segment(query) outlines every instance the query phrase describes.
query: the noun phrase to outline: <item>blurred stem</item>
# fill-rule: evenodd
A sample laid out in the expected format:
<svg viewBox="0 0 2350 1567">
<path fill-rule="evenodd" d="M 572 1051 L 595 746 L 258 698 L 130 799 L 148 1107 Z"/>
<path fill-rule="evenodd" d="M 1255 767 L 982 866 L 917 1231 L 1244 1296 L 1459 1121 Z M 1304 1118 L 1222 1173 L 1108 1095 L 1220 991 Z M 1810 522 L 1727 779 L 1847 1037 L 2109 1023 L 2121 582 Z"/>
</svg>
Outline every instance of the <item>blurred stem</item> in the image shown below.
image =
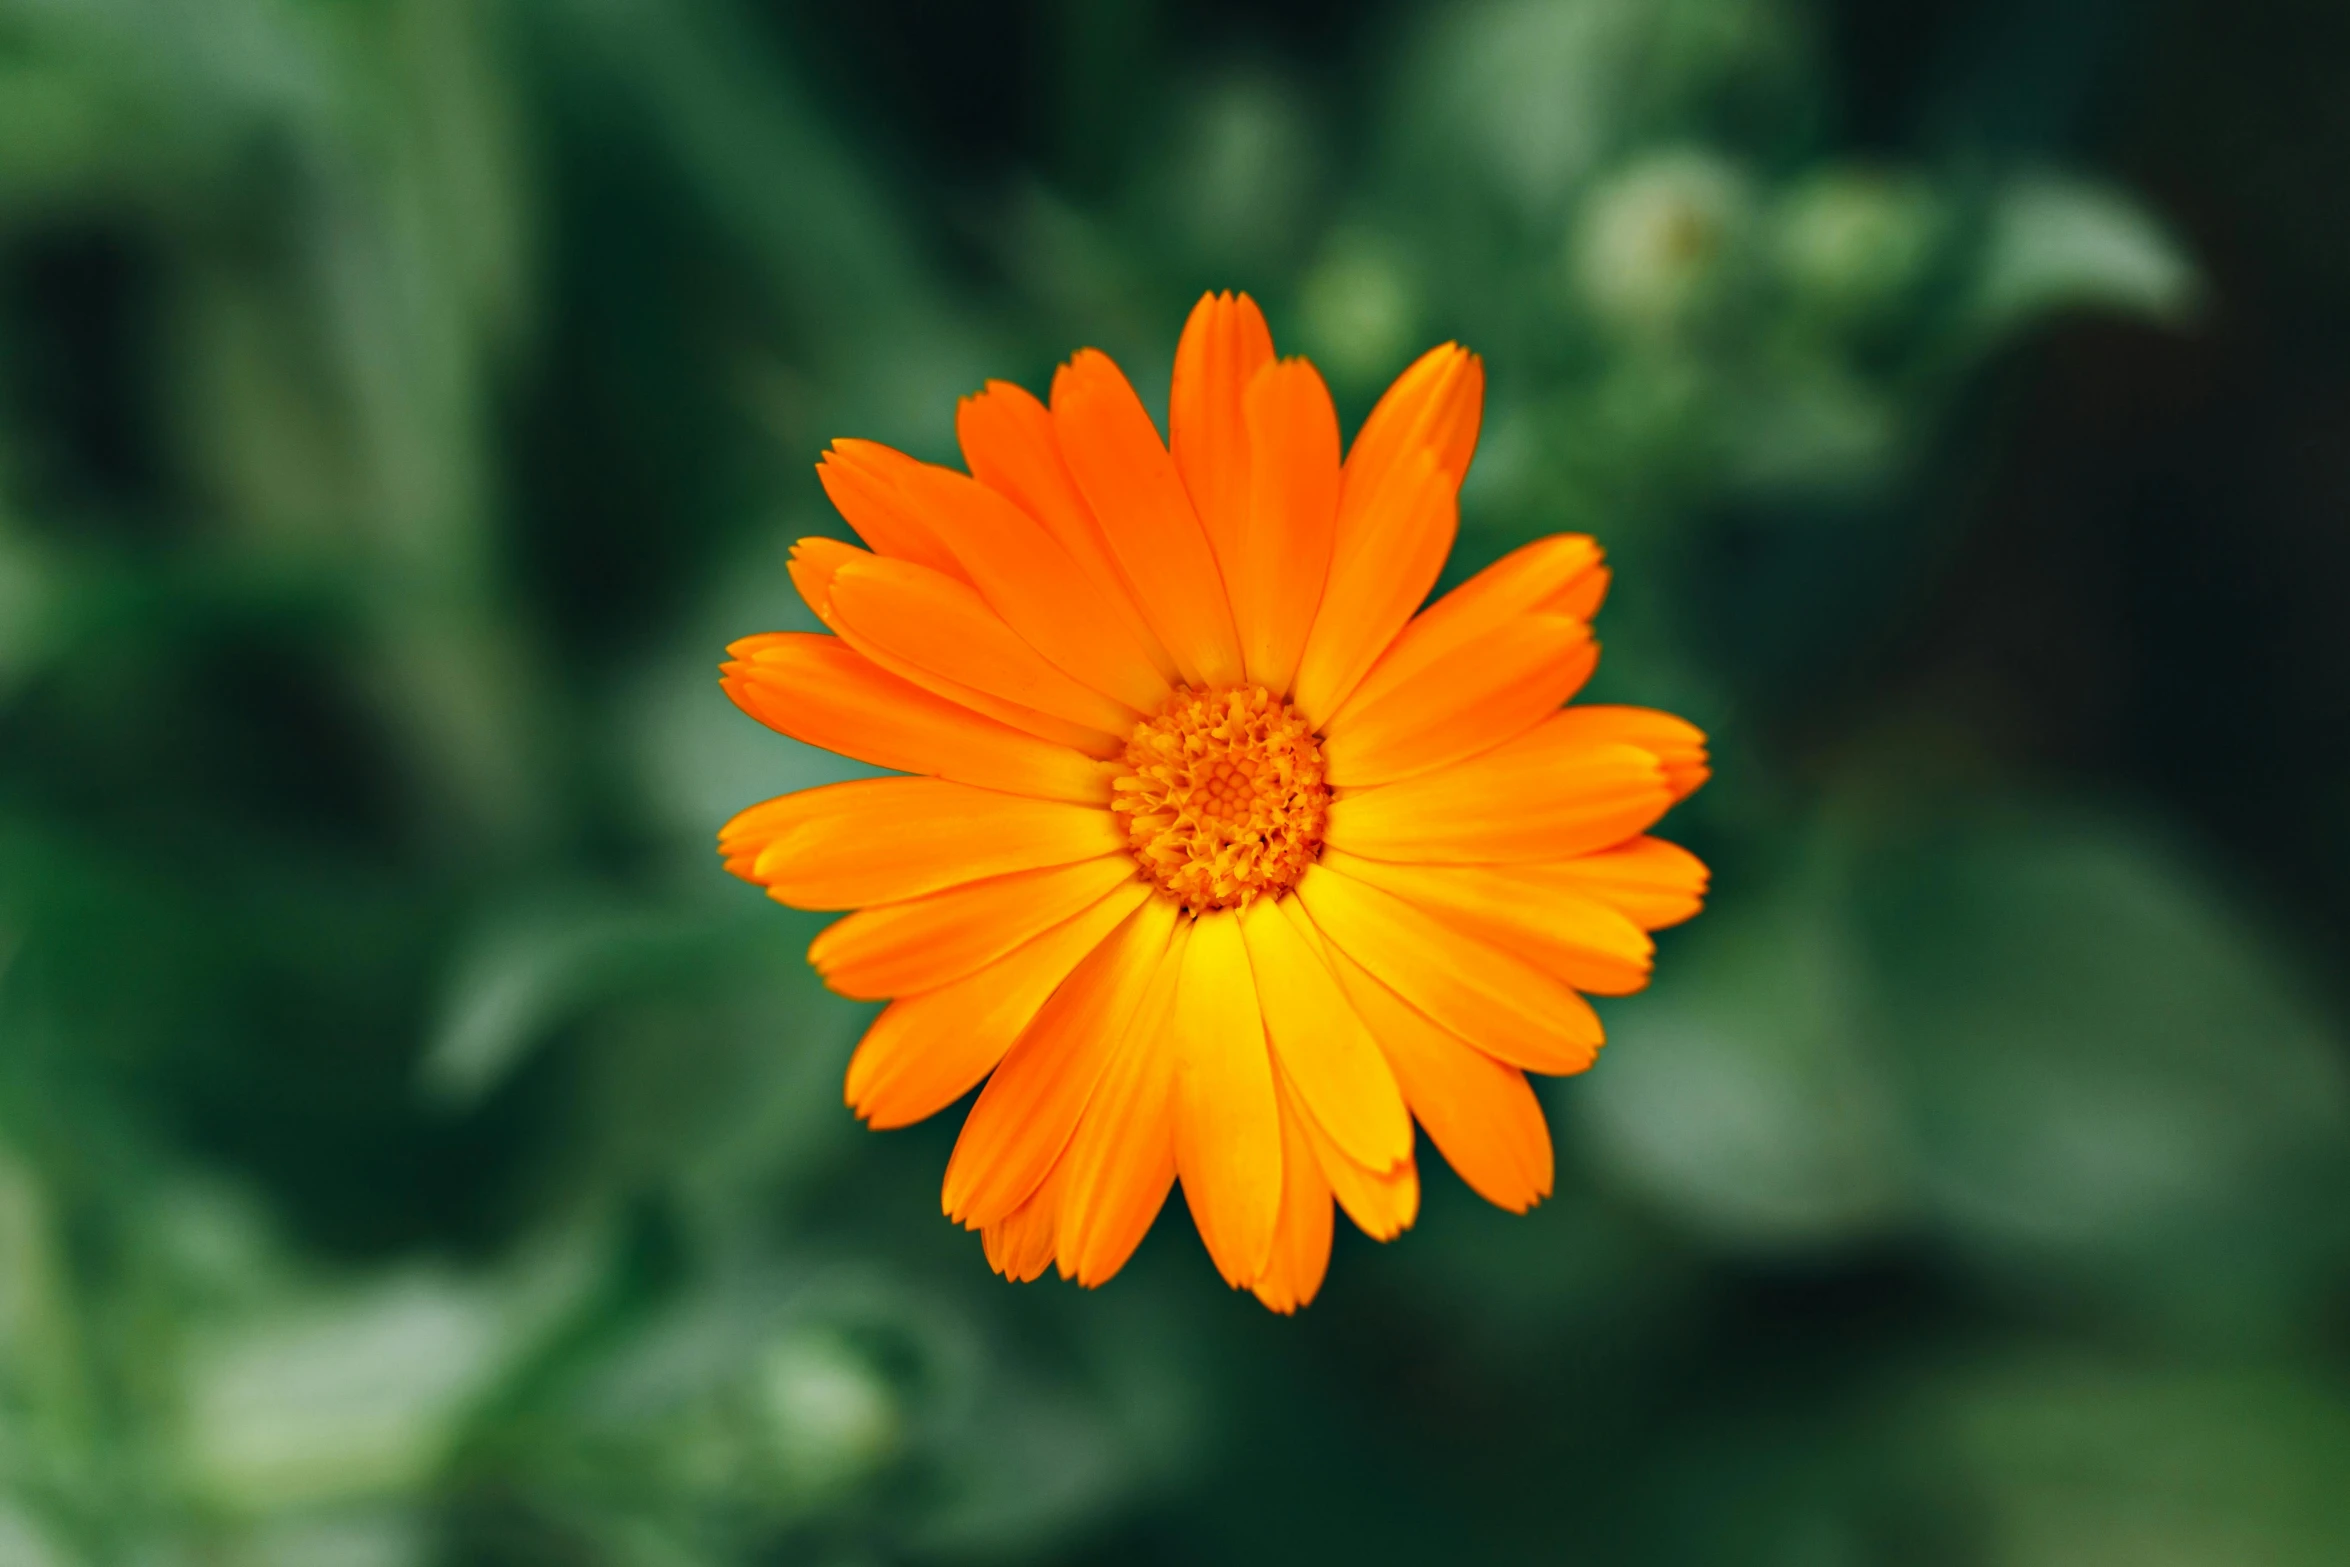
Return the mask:
<svg viewBox="0 0 2350 1567">
<path fill-rule="evenodd" d="M 547 0 L 600 50 L 611 83 L 641 97 L 682 171 L 764 274 L 778 309 L 829 378 L 886 383 L 906 361 L 924 369 L 944 358 L 979 364 L 972 325 L 949 307 L 909 228 L 880 194 L 882 187 L 816 113 L 804 92 L 732 8 L 697 0 L 650 5 L 637 0 Z"/>
</svg>

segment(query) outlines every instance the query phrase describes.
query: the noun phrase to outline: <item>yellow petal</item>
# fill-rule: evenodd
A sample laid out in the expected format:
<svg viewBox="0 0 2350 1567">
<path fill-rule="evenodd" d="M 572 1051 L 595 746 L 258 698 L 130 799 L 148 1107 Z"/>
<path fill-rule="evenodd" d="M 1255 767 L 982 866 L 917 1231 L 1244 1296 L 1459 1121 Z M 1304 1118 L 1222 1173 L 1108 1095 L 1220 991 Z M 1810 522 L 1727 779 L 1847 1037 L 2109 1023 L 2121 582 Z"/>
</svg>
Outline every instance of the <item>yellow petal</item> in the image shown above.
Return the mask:
<svg viewBox="0 0 2350 1567">
<path fill-rule="evenodd" d="M 1208 293 L 1195 306 L 1180 338 L 1174 363 L 1169 408 L 1169 443 L 1173 459 L 1227 581 L 1234 577 L 1248 501 L 1251 456 L 1242 398 L 1256 372 L 1273 360 L 1273 342 L 1260 310 L 1248 294 Z"/>
<path fill-rule="evenodd" d="M 1192 925 L 1178 921 L 1166 949 L 1083 1114 L 1061 1163 L 1063 1183 L 1057 1242 L 1057 1265 L 1061 1276 L 1093 1288 L 1115 1275 L 1150 1228 L 1175 1181 L 1174 1124 L 1174 1054 L 1168 1031 Z"/>
<path fill-rule="evenodd" d="M 1384 1172 L 1374 1172 L 1353 1160 L 1335 1144 L 1308 1111 L 1299 1118 L 1319 1166 L 1338 1203 L 1360 1230 L 1371 1238 L 1383 1242 L 1394 1238 L 1416 1220 L 1420 1191 L 1415 1162 L 1409 1157 Z"/>
<path fill-rule="evenodd" d="M 1374 786 L 1421 775 L 1486 752 L 1529 731 L 1580 689 L 1596 665 L 1598 651 L 1584 622 L 1566 616 L 1533 614 L 1502 621 L 1371 702 L 1352 704 L 1328 725 L 1324 752 L 1329 782 L 1346 787 Z"/>
<path fill-rule="evenodd" d="M 885 778 L 858 780 L 806 790 L 752 807 L 721 829 L 720 846 L 731 871 L 768 888 L 778 900 L 805 908 L 842 909 L 898 902 L 985 878 L 1124 852 L 1125 835 L 1109 810 L 999 793 L 937 779 Z"/>
<path fill-rule="evenodd" d="M 1288 693 L 1325 587 L 1333 545 L 1339 480 L 1339 435 L 1335 410 L 1321 378 L 1308 361 L 1295 359 L 1264 367 L 1247 388 L 1243 409 L 1251 457 L 1247 507 L 1237 568 L 1231 575 L 1234 609 L 1249 680 L 1279 695 Z"/>
<path fill-rule="evenodd" d="M 1397 1085 L 1372 1036 L 1338 988 L 1319 952 L 1297 933 L 1275 900 L 1261 898 L 1239 917 L 1267 1033 L 1285 1074 L 1322 1129 L 1355 1161 L 1375 1171 L 1387 1171 L 1411 1156 L 1410 1120 Z"/>
<path fill-rule="evenodd" d="M 954 887 L 916 899 L 866 908 L 832 924 L 813 941 L 807 955 L 830 989 L 856 999 L 879 1000 L 937 988 L 983 968 L 1035 936 L 1088 907 L 1137 873 L 1131 855 L 1112 855 L 1067 865 L 1015 873 Z"/>
<path fill-rule="evenodd" d="M 1312 1301 L 1326 1275 L 1333 1233 L 1332 1195 L 1301 1119 L 1276 1077 L 1282 1121 L 1282 1190 L 1280 1211 L 1265 1271 L 1251 1286 L 1258 1299 L 1270 1309 L 1287 1316 Z"/>
<path fill-rule="evenodd" d="M 907 1125 L 936 1113 L 970 1090 L 994 1068 L 1057 987 L 1149 894 L 1139 883 L 1128 883 L 1071 919 L 1038 936 L 994 964 L 946 986 L 893 1002 L 874 1022 L 851 1059 L 844 1095 L 853 1109 L 878 1130 Z"/>
<path fill-rule="evenodd" d="M 1064 458 L 1138 598 L 1144 616 L 1188 683 L 1200 688 L 1238 683 L 1244 672 L 1229 602 L 1213 551 L 1173 461 L 1126 378 L 1104 354 L 1086 349 L 1061 368 L 1052 387 L 1052 413 Z"/>
<path fill-rule="evenodd" d="M 1171 1031 L 1175 1052 L 1175 1161 L 1193 1217 L 1212 1258 L 1229 1284 L 1243 1288 L 1263 1272 L 1279 1210 L 1281 1187 L 1281 1137 L 1270 1060 L 1247 954 L 1236 914 L 1223 910 L 1201 916 L 1194 926 L 1176 996 Z"/>
<path fill-rule="evenodd" d="M 971 1226 L 996 1221 L 1022 1202 L 1062 1156 L 1167 951 L 1178 915 L 1171 900 L 1151 897 L 1093 952 L 1045 1004 L 983 1089 L 963 1127 L 942 1185 L 942 1205 L 948 1216 Z"/>
<path fill-rule="evenodd" d="M 1110 775 L 1099 762 L 1073 749 L 1047 742 L 924 690 L 880 668 L 833 635 L 785 632 L 752 646 L 746 641 L 732 645 L 737 658 L 723 666 L 721 685 L 745 713 L 795 739 L 887 769 L 942 777 L 988 789 L 1081 803 L 1108 804 Z"/>
<path fill-rule="evenodd" d="M 1524 961 L 1469 936 L 1411 904 L 1317 864 L 1298 883 L 1297 898 L 1328 942 L 1370 971 L 1432 1019 L 1500 1060 L 1534 1071 L 1564 1075 L 1585 1070 L 1595 1057 L 1603 1036 L 1597 1017 L 1579 994 Z"/>
<path fill-rule="evenodd" d="M 1375 1034 L 1419 1123 L 1464 1182 L 1489 1201 L 1512 1212 L 1522 1212 L 1552 1192 L 1554 1154 L 1541 1107 L 1521 1071 L 1496 1060 L 1435 1024 L 1342 952 L 1326 947 L 1342 987 Z"/>
</svg>

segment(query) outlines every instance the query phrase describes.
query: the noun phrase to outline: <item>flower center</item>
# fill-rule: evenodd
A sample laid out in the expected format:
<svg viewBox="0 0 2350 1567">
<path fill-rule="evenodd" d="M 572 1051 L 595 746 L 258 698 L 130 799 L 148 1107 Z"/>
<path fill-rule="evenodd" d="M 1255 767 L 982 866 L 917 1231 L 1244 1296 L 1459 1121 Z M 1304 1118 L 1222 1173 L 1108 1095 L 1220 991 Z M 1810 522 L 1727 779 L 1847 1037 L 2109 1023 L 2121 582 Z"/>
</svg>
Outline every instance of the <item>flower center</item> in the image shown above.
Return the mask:
<svg viewBox="0 0 2350 1567">
<path fill-rule="evenodd" d="M 1262 687 L 1229 687 L 1202 692 L 1180 689 L 1158 716 L 1138 722 L 1123 755 L 1125 773 L 1114 780 L 1112 810 L 1125 820 L 1130 845 L 1147 879 L 1193 912 L 1247 905 L 1258 896 L 1280 896 L 1319 855 L 1328 801 L 1321 748 L 1306 720 Z"/>
</svg>

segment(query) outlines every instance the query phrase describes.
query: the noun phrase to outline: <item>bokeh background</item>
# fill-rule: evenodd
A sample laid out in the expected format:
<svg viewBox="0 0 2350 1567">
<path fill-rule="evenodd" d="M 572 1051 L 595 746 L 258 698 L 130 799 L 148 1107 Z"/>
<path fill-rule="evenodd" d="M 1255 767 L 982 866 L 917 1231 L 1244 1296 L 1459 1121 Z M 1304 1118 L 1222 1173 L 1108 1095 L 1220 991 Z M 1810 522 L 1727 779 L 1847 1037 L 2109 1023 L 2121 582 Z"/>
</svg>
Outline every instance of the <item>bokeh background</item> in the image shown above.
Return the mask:
<svg viewBox="0 0 2350 1567">
<path fill-rule="evenodd" d="M 2350 1559 L 2350 633 L 2350 14 L 2327 0 L 1476 0 L 1452 4 L 708 0 L 0 0 L 0 1563 L 13 1567 L 728 1567 L 732 1564 L 1530 1562 L 1747 1567 L 2328 1567 Z M 1545 1088 L 1561 1151 L 1558 1195 L 1523 1219 L 1486 1209 L 1430 1158 L 1419 1226 L 1385 1248 L 1344 1230 L 1323 1299 L 1290 1321 L 1220 1287 L 1178 1205 L 1110 1288 L 1003 1284 L 935 1200 L 955 1121 L 870 1135 L 838 1103 L 861 1011 L 817 987 L 800 956 L 816 926 L 719 873 L 711 833 L 736 808 L 845 771 L 733 712 L 714 680 L 730 637 L 806 623 L 783 571 L 793 537 L 837 530 L 810 467 L 835 434 L 951 460 L 954 396 L 1100 345 L 1159 406 L 1182 314 L 1204 287 L 1245 287 L 1331 378 L 1348 424 L 1421 347 L 1455 336 L 1486 354 L 1492 389 L 1454 576 L 1541 532 L 1589 530 L 1618 567 L 1597 694 L 1685 711 L 1716 737 L 1718 777 L 1671 825 L 1717 868 L 1714 908 L 1665 940 L 1655 988 L 1612 1003 L 1598 1069 Z"/>
</svg>

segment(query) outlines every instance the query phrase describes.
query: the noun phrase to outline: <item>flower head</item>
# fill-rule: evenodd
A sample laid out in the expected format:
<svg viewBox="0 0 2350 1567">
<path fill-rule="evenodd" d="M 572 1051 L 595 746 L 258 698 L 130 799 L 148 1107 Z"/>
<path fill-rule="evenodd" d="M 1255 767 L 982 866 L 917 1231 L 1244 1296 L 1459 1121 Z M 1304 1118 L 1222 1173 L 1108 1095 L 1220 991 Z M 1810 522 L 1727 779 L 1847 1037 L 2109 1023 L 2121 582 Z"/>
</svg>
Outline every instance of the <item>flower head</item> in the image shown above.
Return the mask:
<svg viewBox="0 0 2350 1567">
<path fill-rule="evenodd" d="M 1177 353 L 1166 443 L 1112 361 L 1087 349 L 1059 370 L 1048 403 L 996 381 L 958 409 L 966 475 L 863 441 L 837 441 L 818 471 L 864 548 L 812 537 L 794 549 L 794 582 L 832 634 L 768 633 L 733 644 L 722 683 L 744 711 L 791 736 L 906 775 L 824 786 L 752 806 L 720 833 L 728 868 L 799 908 L 855 910 L 816 938 L 809 958 L 841 994 L 888 1002 L 850 1061 L 847 1102 L 876 1128 L 923 1120 L 983 1083 L 948 1167 L 942 1201 L 1007 1276 L 1101 1283 L 1120 1269 L 1178 1183 L 1220 1273 L 1282 1312 L 1312 1299 L 1327 1267 L 1335 1203 L 1372 1236 L 1391 1239 L 1416 1217 L 1415 1120 L 1473 1189 L 1518 1212 L 1550 1191 L 1549 1134 L 1524 1074 L 1583 1071 L 1602 1042 L 1586 993 L 1623 994 L 1646 984 L 1653 931 L 1697 911 L 1705 868 L 1646 830 L 1707 776 L 1703 736 L 1681 720 L 1645 709 L 1568 705 L 1598 658 L 1589 628 L 1609 576 L 1591 539 L 1561 535 L 1525 546 L 1422 610 L 1450 549 L 1483 401 L 1480 361 L 1453 344 L 1430 351 L 1398 378 L 1343 455 L 1330 396 L 1310 363 L 1280 359 L 1250 298 L 1211 294 L 1193 311 Z"/>
</svg>

